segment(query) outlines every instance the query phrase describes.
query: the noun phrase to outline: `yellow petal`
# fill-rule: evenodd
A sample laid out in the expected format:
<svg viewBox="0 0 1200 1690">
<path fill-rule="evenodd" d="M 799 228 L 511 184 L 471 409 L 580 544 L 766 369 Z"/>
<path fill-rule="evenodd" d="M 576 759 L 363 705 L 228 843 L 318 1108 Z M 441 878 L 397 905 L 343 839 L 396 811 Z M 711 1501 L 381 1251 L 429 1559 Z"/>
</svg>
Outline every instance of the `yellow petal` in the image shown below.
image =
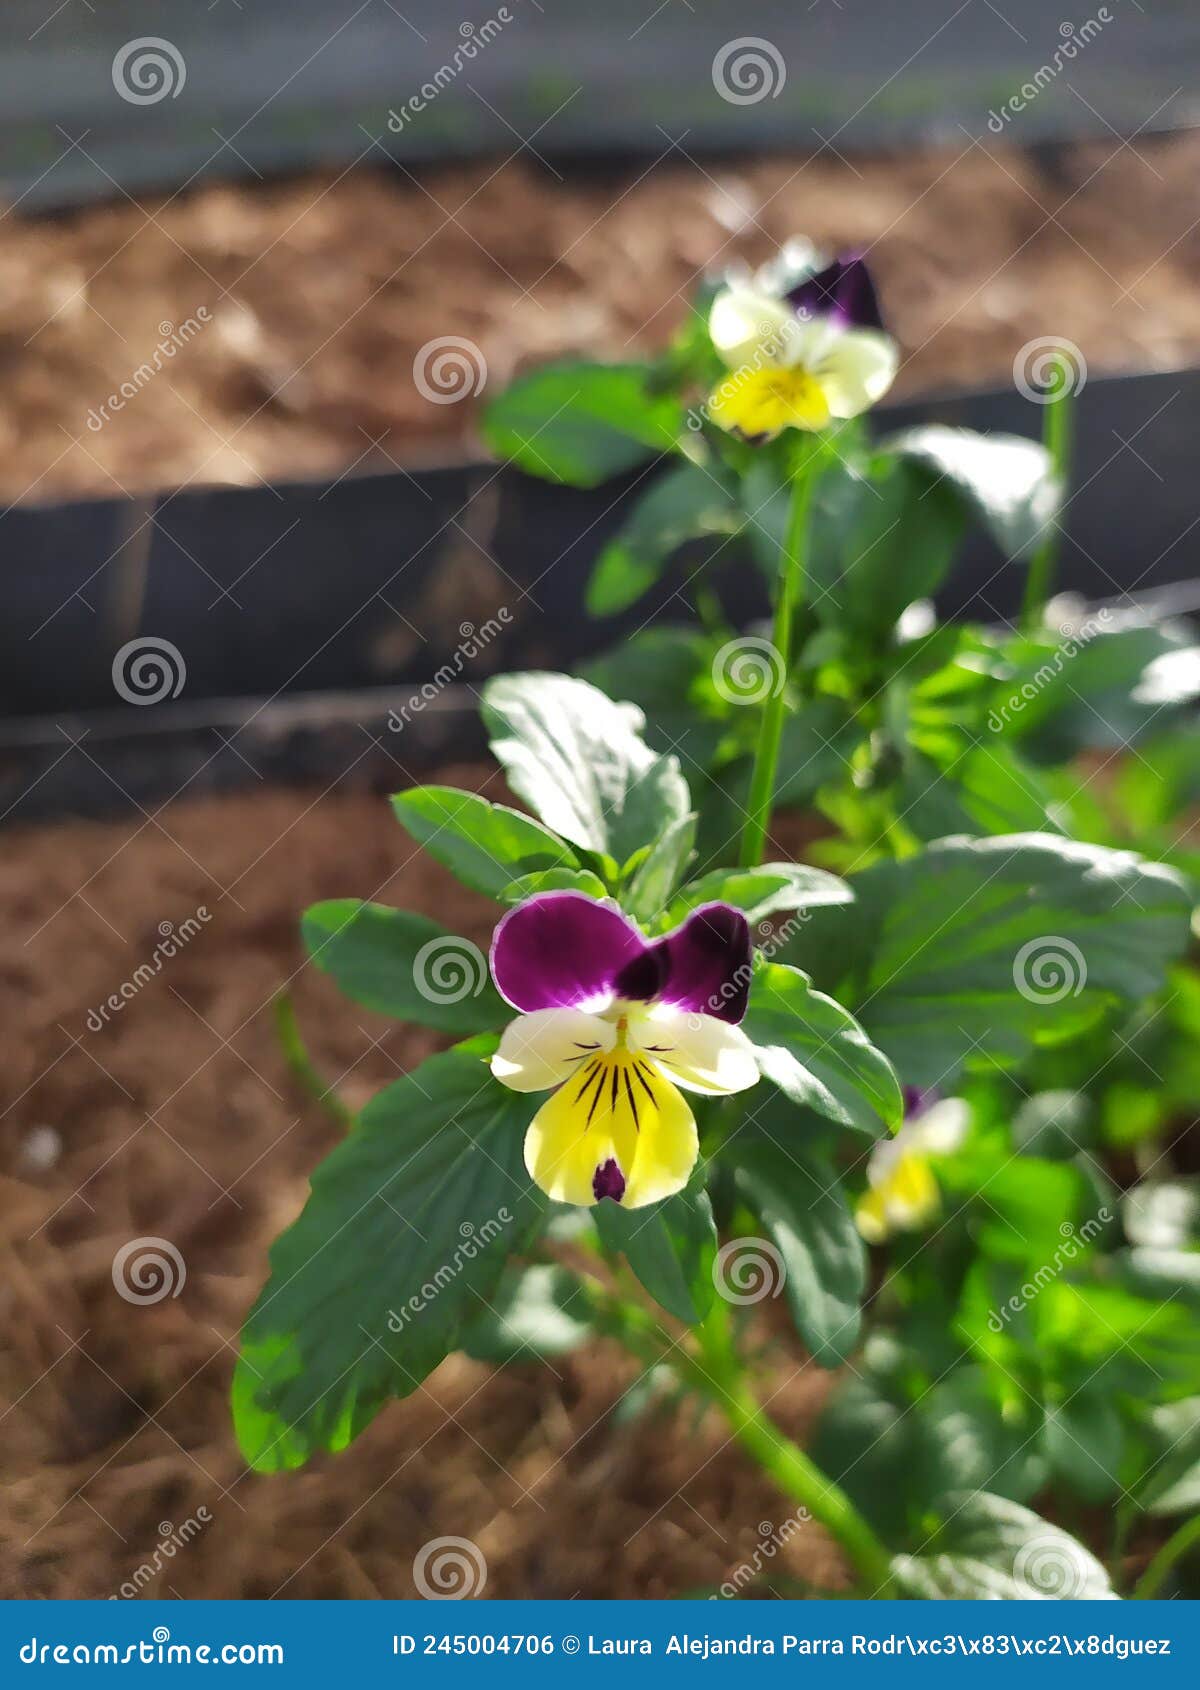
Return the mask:
<svg viewBox="0 0 1200 1690">
<path fill-rule="evenodd" d="M 788 427 L 811 431 L 817 430 L 829 423 L 831 411 L 820 383 L 815 376 L 802 369 L 744 368 L 733 372 L 713 390 L 708 402 L 708 414 L 718 425 L 728 430 L 738 429 L 748 436 L 773 435 Z"/>
<path fill-rule="evenodd" d="M 597 1173 L 612 1162 L 624 1186 L 618 1199 L 625 1208 L 639 1208 L 674 1194 L 686 1184 L 698 1156 L 698 1139 L 692 1111 L 676 1087 L 636 1052 L 623 1047 L 593 1057 L 543 1104 L 528 1128 L 524 1148 L 526 1166 L 535 1183 L 554 1201 L 590 1207 L 597 1201 Z"/>
<path fill-rule="evenodd" d="M 866 1242 L 873 1244 L 881 1242 L 889 1234 L 884 1195 L 881 1189 L 868 1189 L 860 1201 L 855 1213 L 856 1224 L 859 1232 Z"/>
</svg>

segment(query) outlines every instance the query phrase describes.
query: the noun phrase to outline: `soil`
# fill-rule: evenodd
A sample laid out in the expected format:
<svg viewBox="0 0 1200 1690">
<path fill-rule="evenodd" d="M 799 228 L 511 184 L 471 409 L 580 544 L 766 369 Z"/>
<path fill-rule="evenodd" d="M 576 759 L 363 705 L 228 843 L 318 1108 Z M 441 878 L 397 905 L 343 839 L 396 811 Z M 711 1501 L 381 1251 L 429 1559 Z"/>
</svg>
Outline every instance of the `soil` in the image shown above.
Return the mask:
<svg viewBox="0 0 1200 1690">
<path fill-rule="evenodd" d="M 303 1205 L 309 1171 L 334 1142 L 339 1128 L 299 1090 L 276 1045 L 271 1000 L 287 984 L 316 1061 L 354 1105 L 436 1047 L 434 1034 L 384 1021 L 348 1003 L 304 961 L 296 916 L 312 899 L 353 893 L 428 912 L 484 945 L 495 913 L 410 846 L 381 798 L 273 791 L 244 798 L 178 800 L 150 818 L 10 830 L 0 868 L 0 922 L 7 941 L 0 979 L 6 1107 L 0 1121 L 0 1393 L 5 1401 L 0 1498 L 0 1597 L 103 1597 L 139 1588 L 147 1597 L 412 1597 L 414 1555 L 435 1537 L 469 1537 L 487 1557 L 489 1597 L 664 1597 L 716 1587 L 742 1569 L 791 1510 L 710 1419 L 697 1423 L 690 1407 L 634 1419 L 620 1413 L 635 1371 L 621 1352 L 599 1343 L 564 1360 L 497 1371 L 453 1357 L 412 1398 L 389 1406 L 350 1451 L 283 1478 L 248 1474 L 232 1439 L 227 1402 L 237 1331 L 265 1276 L 267 1244 Z M 132 1238 L 168 1239 L 186 1264 L 179 1295 L 138 1307 L 116 1293 L 113 1258 Z M 826 1397 L 832 1376 L 782 1348 L 768 1376 L 774 1413 L 802 1438 Z M 793 1578 L 838 1584 L 839 1558 L 816 1526 L 805 1525 L 765 1564 L 764 1591 Z M 167 923 L 187 939 L 156 975 L 98 1027 L 95 1012 L 153 954 Z M 440 778 L 501 797 L 496 773 L 458 766 Z M 134 1578 L 165 1540 L 153 1579 Z"/>
<path fill-rule="evenodd" d="M 1096 143 L 1042 155 L 967 139 L 895 159 L 787 158 L 700 165 L 677 150 L 651 170 L 558 178 L 532 159 L 413 174 L 365 170 L 242 188 L 216 185 L 141 206 L 127 200 L 50 220 L 8 215 L 0 225 L 0 492 L 6 501 L 134 492 L 186 482 L 240 483 L 332 474 L 470 450 L 480 396 L 421 395 L 413 368 L 428 343 L 465 337 L 471 377 L 495 392 L 522 365 L 568 351 L 620 357 L 661 345 L 682 316 L 700 273 L 738 259 L 758 261 L 795 231 L 833 247 L 868 246 L 905 359 L 896 394 L 960 385 L 1009 384 L 1018 351 L 1035 336 L 1069 336 L 1095 371 L 1171 367 L 1200 355 L 1200 300 L 1193 285 L 1200 245 L 1194 210 L 1200 131 L 1170 137 Z M 96 409 L 163 346 L 155 373 L 117 413 Z"/>
</svg>

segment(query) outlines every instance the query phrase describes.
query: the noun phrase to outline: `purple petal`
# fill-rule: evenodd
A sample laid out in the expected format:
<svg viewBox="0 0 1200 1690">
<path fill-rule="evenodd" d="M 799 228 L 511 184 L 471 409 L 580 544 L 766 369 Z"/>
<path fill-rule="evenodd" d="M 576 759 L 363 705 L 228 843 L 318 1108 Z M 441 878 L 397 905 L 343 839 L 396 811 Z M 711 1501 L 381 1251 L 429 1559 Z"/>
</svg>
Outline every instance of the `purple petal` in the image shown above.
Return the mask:
<svg viewBox="0 0 1200 1690">
<path fill-rule="evenodd" d="M 904 1117 L 910 1119 L 921 1115 L 938 1102 L 942 1095 L 938 1088 L 921 1088 L 904 1086 L 902 1090 Z"/>
<path fill-rule="evenodd" d="M 746 915 L 729 905 L 717 902 L 698 907 L 679 928 L 658 942 L 667 959 L 666 979 L 659 994 L 662 1001 L 738 1024 L 746 1014 L 751 976 L 751 943 Z"/>
<path fill-rule="evenodd" d="M 852 255 L 837 259 L 824 269 L 806 278 L 785 296 L 800 316 L 832 317 L 841 327 L 883 329 L 883 323 L 873 282 L 864 259 Z"/>
<path fill-rule="evenodd" d="M 497 988 L 509 1004 L 524 1012 L 557 1007 L 586 1007 L 612 995 L 635 999 L 656 997 L 668 963 L 618 910 L 572 891 L 542 893 L 509 912 L 496 927 L 491 950 L 491 969 Z"/>
</svg>

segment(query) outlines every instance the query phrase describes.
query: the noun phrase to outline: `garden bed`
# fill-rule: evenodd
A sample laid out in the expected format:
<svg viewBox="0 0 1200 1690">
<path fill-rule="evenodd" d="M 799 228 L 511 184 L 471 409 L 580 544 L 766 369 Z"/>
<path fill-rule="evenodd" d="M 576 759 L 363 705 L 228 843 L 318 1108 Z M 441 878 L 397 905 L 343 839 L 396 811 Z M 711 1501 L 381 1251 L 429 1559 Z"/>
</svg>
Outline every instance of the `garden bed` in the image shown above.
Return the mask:
<svg viewBox="0 0 1200 1690">
<path fill-rule="evenodd" d="M 423 1391 L 387 1412 L 349 1453 L 285 1480 L 247 1474 L 229 1426 L 228 1389 L 238 1329 L 264 1273 L 268 1240 L 300 1210 L 311 1168 L 339 1131 L 288 1075 L 274 1030 L 271 998 L 289 980 L 316 1058 L 354 1104 L 431 1051 L 437 1036 L 356 1010 L 304 962 L 296 914 L 314 899 L 359 890 L 425 911 L 486 944 L 490 909 L 412 847 L 380 801 L 284 789 L 249 798 L 179 801 L 151 823 L 70 824 L 8 832 L 0 912 L 11 946 L 0 989 L 12 1099 L 0 1135 L 5 1217 L 0 1259 L 10 1346 L 2 1366 L 7 1473 L 0 1533 L 7 1545 L 0 1597 L 108 1597 L 134 1576 L 170 1527 L 200 1518 L 203 1528 L 143 1592 L 156 1597 L 412 1597 L 412 1557 L 429 1538 L 456 1533 L 479 1543 L 488 1558 L 490 1597 L 655 1597 L 721 1585 L 785 1517 L 787 1505 L 713 1422 L 694 1431 L 675 1414 L 621 1420 L 621 1402 L 637 1371 L 609 1344 L 497 1374 L 457 1357 Z M 190 1270 L 179 1298 L 133 1308 L 113 1292 L 113 1253 L 139 1234 L 173 1240 Z M 164 920 L 178 927 L 203 904 L 211 919 L 139 994 L 95 1034 L 86 1019 L 152 951 Z M 773 1411 L 798 1436 L 809 1429 L 833 1379 L 786 1348 L 772 1373 Z M 765 1589 L 802 1577 L 837 1578 L 837 1554 L 817 1527 L 806 1526 L 766 1562 Z M 459 765 L 441 778 L 499 795 L 499 776 Z"/>
</svg>

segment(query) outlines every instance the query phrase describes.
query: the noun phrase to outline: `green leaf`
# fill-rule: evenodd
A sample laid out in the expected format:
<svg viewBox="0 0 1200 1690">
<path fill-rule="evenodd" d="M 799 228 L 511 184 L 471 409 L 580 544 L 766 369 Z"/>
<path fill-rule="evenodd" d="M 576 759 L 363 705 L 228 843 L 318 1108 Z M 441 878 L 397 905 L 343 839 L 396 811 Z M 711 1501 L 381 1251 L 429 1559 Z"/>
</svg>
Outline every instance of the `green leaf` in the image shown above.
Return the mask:
<svg viewBox="0 0 1200 1690">
<path fill-rule="evenodd" d="M 1091 1600 L 1115 1597 L 1104 1568 L 1078 1541 L 1022 1505 L 985 1492 L 950 1492 L 939 1502 L 942 1522 L 917 1554 L 896 1556 L 892 1571 L 904 1595 L 918 1599 Z"/>
<path fill-rule="evenodd" d="M 1123 626 L 1105 609 L 1077 625 L 1064 625 L 1060 642 L 1016 641 L 1010 651 L 1012 667 L 1009 677 L 994 690 L 990 720 L 1016 739 L 1027 756 L 1041 763 L 1061 763 L 1087 749 L 1123 750 L 1154 722 L 1161 729 L 1170 719 L 1166 708 L 1188 702 L 1194 682 L 1195 665 L 1187 629 L 1176 623 L 1141 621 L 1135 615 L 1122 618 Z"/>
<path fill-rule="evenodd" d="M 1029 1499 L 1046 1480 L 1046 1463 L 1038 1447 L 1037 1425 L 1023 1418 L 1006 1419 L 989 1387 L 985 1368 L 969 1365 L 958 1368 L 919 1398 L 915 1410 L 916 1430 L 913 1475 L 915 1497 L 927 1502 L 947 1492 L 983 1490 L 1019 1502 Z"/>
<path fill-rule="evenodd" d="M 817 911 L 788 945 L 788 957 L 808 967 L 858 1011 L 870 1038 L 897 1063 L 908 1085 L 946 1087 L 966 1059 L 1014 1061 L 1079 1029 L 1113 1001 L 1135 1001 L 1159 989 L 1169 961 L 1187 945 L 1191 898 L 1180 875 L 1132 854 L 1036 834 L 979 839 L 948 837 L 903 860 L 877 863 L 852 879 L 854 905 Z"/>
<path fill-rule="evenodd" d="M 528 1266 L 514 1264 L 507 1267 L 489 1304 L 480 1306 L 476 1315 L 464 1326 L 459 1340 L 463 1350 L 475 1359 L 498 1365 L 533 1361 L 570 1353 L 594 1335 L 588 1316 L 588 1304 L 578 1276 L 562 1266 L 548 1264 Z"/>
<path fill-rule="evenodd" d="M 627 909 L 638 920 L 649 923 L 663 910 L 693 855 L 697 816 L 690 813 L 667 827 L 653 845 L 631 879 L 625 901 Z"/>
<path fill-rule="evenodd" d="M 674 447 L 684 426 L 682 405 L 676 396 L 651 391 L 648 368 L 639 364 L 603 364 L 569 360 L 548 364 L 516 381 L 486 406 L 481 429 L 490 450 L 533 475 L 579 487 L 593 487 Z"/>
<path fill-rule="evenodd" d="M 915 1417 L 909 1406 L 895 1400 L 870 1371 L 846 1378 L 831 1396 L 821 1416 L 811 1451 L 814 1460 L 848 1495 L 857 1508 L 888 1541 L 900 1542 L 906 1534 L 913 1495 Z"/>
<path fill-rule="evenodd" d="M 813 990 L 808 976 L 787 965 L 768 963 L 755 968 L 743 1030 L 755 1046 L 761 1072 L 793 1102 L 810 1108 L 841 1125 L 878 1137 L 881 1121 L 898 1126 L 904 1110 L 900 1089 L 892 1064 L 872 1043 L 852 1015 L 833 999 Z"/>
<path fill-rule="evenodd" d="M 391 802 L 396 817 L 415 840 L 467 886 L 501 900 L 510 882 L 539 870 L 556 868 L 579 869 L 578 857 L 568 844 L 529 816 L 475 794 L 441 786 L 423 786 L 393 796 Z"/>
<path fill-rule="evenodd" d="M 668 926 L 677 926 L 695 909 L 708 902 L 721 901 L 743 910 L 751 927 L 780 912 L 804 910 L 815 906 L 850 903 L 854 893 L 845 881 L 820 869 L 801 864 L 771 863 L 756 869 L 717 869 L 682 887 L 672 900 L 665 919 Z"/>
<path fill-rule="evenodd" d="M 642 716 L 635 706 L 615 703 L 586 682 L 562 675 L 537 672 L 493 678 L 484 689 L 483 714 L 495 756 L 505 768 L 510 786 L 550 827 L 577 845 L 623 863 L 691 810 L 688 789 L 675 756 L 656 756 L 641 737 Z"/>
<path fill-rule="evenodd" d="M 235 1424 L 241 1449 L 251 1465 L 265 1472 L 299 1467 L 319 1450 L 342 1450 L 362 1431 L 387 1399 L 409 1395 L 456 1344 L 462 1327 L 494 1293 L 507 1257 L 525 1246 L 545 1210 L 524 1169 L 521 1149 L 531 1101 L 494 1083 L 486 1067 L 496 1040 L 482 1037 L 434 1057 L 372 1099 L 356 1127 L 316 1170 L 305 1210 L 271 1247 L 271 1278 L 247 1319 L 233 1390 Z"/>
<path fill-rule="evenodd" d="M 498 1027 L 511 1013 L 490 982 L 486 957 L 475 944 L 421 915 L 355 899 L 336 899 L 312 905 L 301 918 L 302 938 L 314 962 L 354 1001 L 380 1013 L 458 1035 Z"/>
<path fill-rule="evenodd" d="M 716 1257 L 717 1237 L 709 1198 L 697 1173 L 687 1189 L 650 1208 L 627 1210 L 606 1198 L 592 1210 L 602 1243 L 611 1252 L 624 1254 L 631 1270 L 651 1296 L 675 1318 L 688 1325 L 698 1324 L 710 1309 L 715 1293 L 713 1271 Z"/>
<path fill-rule="evenodd" d="M 867 476 L 840 477 L 836 470 L 821 478 L 843 486 L 839 510 L 829 516 L 836 537 L 824 566 L 814 558 L 812 606 L 821 623 L 840 632 L 850 631 L 875 641 L 889 634 L 908 605 L 933 593 L 948 573 L 964 529 L 963 502 L 948 483 L 930 480 L 929 473 L 901 455 L 879 452 L 871 459 Z"/>
<path fill-rule="evenodd" d="M 516 904 L 544 892 L 570 890 L 598 900 L 607 898 L 608 891 L 603 881 L 589 870 L 548 869 L 525 875 L 506 886 L 501 896 L 505 904 Z"/>
<path fill-rule="evenodd" d="M 866 1270 L 866 1252 L 832 1163 L 789 1106 L 778 1100 L 766 1111 L 756 1113 L 754 1128 L 744 1128 L 727 1140 L 722 1158 L 735 1168 L 738 1189 L 784 1263 L 784 1291 L 799 1334 L 817 1364 L 831 1368 L 843 1364 L 858 1343 Z"/>
<path fill-rule="evenodd" d="M 1153 1446 L 1152 1465 L 1138 1497 L 1139 1505 L 1155 1516 L 1166 1517 L 1200 1511 L 1200 1395 L 1155 1407 L 1149 1415 L 1149 1429 Z"/>
<path fill-rule="evenodd" d="M 904 458 L 926 470 L 930 484 L 950 485 L 982 523 L 1007 559 L 1028 556 L 1059 512 L 1061 495 L 1049 453 L 1040 443 L 1002 433 L 983 434 L 963 428 L 924 424 L 883 441 L 881 450 Z"/>
<path fill-rule="evenodd" d="M 1075 1495 L 1088 1502 L 1106 1502 L 1119 1488 L 1119 1474 L 1125 1438 L 1121 1417 L 1112 1401 L 1099 1390 L 1083 1389 L 1061 1404 L 1048 1407 L 1044 1432 L 1044 1446 L 1052 1471 Z"/>
<path fill-rule="evenodd" d="M 588 584 L 585 604 L 591 616 L 613 615 L 634 603 L 657 581 L 671 555 L 688 539 L 736 533 L 742 521 L 732 484 L 718 466 L 704 467 L 688 463 L 667 470 L 636 503 L 618 535 L 601 551 Z"/>
</svg>

